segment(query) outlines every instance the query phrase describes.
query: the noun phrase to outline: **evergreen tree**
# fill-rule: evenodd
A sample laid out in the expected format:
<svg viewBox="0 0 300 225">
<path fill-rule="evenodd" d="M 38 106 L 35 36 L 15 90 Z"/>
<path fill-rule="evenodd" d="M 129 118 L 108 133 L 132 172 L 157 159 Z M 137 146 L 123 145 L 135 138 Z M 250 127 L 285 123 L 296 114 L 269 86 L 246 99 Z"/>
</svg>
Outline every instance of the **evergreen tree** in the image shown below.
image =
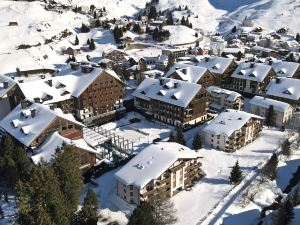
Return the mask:
<svg viewBox="0 0 300 225">
<path fill-rule="evenodd" d="M 166 23 L 168 24 L 166 25 L 174 25 L 173 16 L 172 18 L 172 13 L 169 13 L 167 19 Z"/>
<path fill-rule="evenodd" d="M 295 62 L 295 60 L 296 62 L 295 57 L 293 53 L 290 53 L 287 59 L 288 62 Z"/>
<path fill-rule="evenodd" d="M 90 39 L 88 37 L 87 41 L 87 45 L 90 45 Z"/>
<path fill-rule="evenodd" d="M 181 25 L 186 25 L 186 21 L 184 15 L 181 20 Z"/>
<path fill-rule="evenodd" d="M 181 10 L 181 5 L 179 5 L 178 10 L 181 11 L 182 9 Z"/>
<path fill-rule="evenodd" d="M 79 40 L 77 34 L 75 38 L 75 43 L 73 44 L 78 45 L 79 45 Z"/>
<path fill-rule="evenodd" d="M 186 145 L 185 137 L 184 136 L 183 129 L 181 127 L 177 127 L 176 138 L 176 142 L 183 145 Z"/>
<path fill-rule="evenodd" d="M 156 8 L 155 6 L 151 6 L 150 9 L 148 16 L 148 19 L 155 19 L 157 17 L 157 13 Z"/>
<path fill-rule="evenodd" d="M 172 53 L 168 55 L 168 61 L 167 68 L 171 68 L 174 64 L 175 62 L 175 58 L 173 54 Z"/>
<path fill-rule="evenodd" d="M 189 26 L 190 23 L 188 17 L 187 18 L 184 25 L 187 26 Z"/>
<path fill-rule="evenodd" d="M 242 54 L 240 50 L 237 54 L 237 61 L 240 61 L 242 58 Z"/>
<path fill-rule="evenodd" d="M 275 218 L 275 224 L 278 225 L 287 225 L 294 217 L 294 210 L 292 201 L 290 197 L 286 197 L 288 198 L 282 203 L 277 211 Z"/>
<path fill-rule="evenodd" d="M 94 41 L 92 37 L 90 41 L 89 48 L 91 50 L 95 50 L 96 47 Z"/>
<path fill-rule="evenodd" d="M 188 10 L 188 6 L 186 4 L 185 9 L 186 10 Z"/>
<path fill-rule="evenodd" d="M 159 39 L 159 31 L 157 27 L 156 27 L 153 32 L 152 36 L 153 40 L 158 41 Z"/>
<path fill-rule="evenodd" d="M 197 132 L 194 136 L 192 146 L 193 144 L 193 149 L 196 150 L 201 149 L 202 147 L 202 140 L 201 136 L 199 132 Z"/>
<path fill-rule="evenodd" d="M 104 6 L 103 8 L 103 12 L 106 12 L 106 8 Z"/>
<path fill-rule="evenodd" d="M 299 33 L 297 33 L 295 39 L 297 42 L 300 42 L 300 37 Z"/>
<path fill-rule="evenodd" d="M 17 196 L 19 213 L 18 216 L 18 223 L 21 225 L 53 225 L 57 224 L 64 225 L 69 225 L 70 223 L 68 215 L 67 208 L 63 195 L 60 190 L 58 179 L 56 178 L 52 168 L 49 165 L 43 164 L 38 166 L 33 167 L 31 175 L 27 181 L 20 181 L 18 184 L 18 192 Z"/>
<path fill-rule="evenodd" d="M 189 23 L 188 27 L 192 29 L 193 28 L 192 23 Z"/>
<path fill-rule="evenodd" d="M 293 202 L 294 206 L 296 206 L 300 205 L 300 187 L 298 186 L 295 191 L 293 197 Z"/>
<path fill-rule="evenodd" d="M 95 10 L 93 15 L 94 19 L 97 19 L 97 14 Z"/>
<path fill-rule="evenodd" d="M 173 131 L 171 130 L 169 134 L 169 137 L 168 142 L 176 142 L 176 138 Z"/>
<path fill-rule="evenodd" d="M 227 57 L 225 52 L 222 52 L 221 55 L 221 57 L 227 58 Z"/>
<path fill-rule="evenodd" d="M 90 27 L 83 23 L 82 22 L 81 31 L 81 32 L 86 33 L 88 33 L 90 31 Z"/>
<path fill-rule="evenodd" d="M 90 187 L 87 192 L 87 194 L 84 200 L 83 206 L 79 212 L 75 213 L 72 217 L 71 221 L 71 225 L 97 225 L 98 220 L 97 211 L 98 207 L 98 203 L 96 195 Z"/>
<path fill-rule="evenodd" d="M 99 19 L 96 19 L 95 23 L 95 27 L 100 27 L 101 25 L 101 23 Z"/>
<path fill-rule="evenodd" d="M 240 183 L 242 179 L 242 172 L 239 165 L 238 161 L 236 161 L 236 163 L 234 167 L 232 169 L 229 179 L 230 179 L 230 183 L 236 185 Z"/>
<path fill-rule="evenodd" d="M 275 124 L 276 117 L 275 116 L 274 106 L 272 105 L 270 105 L 268 111 L 267 110 L 266 120 L 265 122 L 268 127 L 274 126 Z"/>
<path fill-rule="evenodd" d="M 292 152 L 291 150 L 291 146 L 289 145 L 291 145 L 288 139 L 287 139 L 282 143 L 281 148 L 281 153 L 287 157 L 289 158 Z"/>
<path fill-rule="evenodd" d="M 266 164 L 262 169 L 261 171 L 262 175 L 263 178 L 267 178 L 271 180 L 275 180 L 277 176 L 277 170 L 278 162 L 278 158 L 276 153 L 273 153 L 273 154 L 269 160 Z"/>
<path fill-rule="evenodd" d="M 133 29 L 133 31 L 139 34 L 143 33 L 142 32 L 141 28 L 139 24 L 134 24 Z"/>
<path fill-rule="evenodd" d="M 60 189 L 65 198 L 69 212 L 70 215 L 76 211 L 79 201 L 80 194 L 83 184 L 80 167 L 80 158 L 79 153 L 75 146 L 69 145 L 64 145 L 63 147 L 57 150 L 54 158 L 52 161 L 52 165 L 55 174 L 58 179 L 60 185 Z"/>
<path fill-rule="evenodd" d="M 2 209 L 2 206 L 0 204 L 0 219 L 3 219 L 4 217 L 4 213 Z"/>
<path fill-rule="evenodd" d="M 237 27 L 235 25 L 232 29 L 232 33 L 236 33 L 237 31 Z"/>
<path fill-rule="evenodd" d="M 195 44 L 195 47 L 199 47 L 199 41 L 197 40 Z"/>
<path fill-rule="evenodd" d="M 153 205 L 148 202 L 143 202 L 137 207 L 136 207 L 131 216 L 129 220 L 129 221 L 128 225 L 159 225 L 156 220 L 155 217 L 155 213 Z"/>
<path fill-rule="evenodd" d="M 198 33 L 195 33 L 195 37 L 198 38 Z"/>
</svg>

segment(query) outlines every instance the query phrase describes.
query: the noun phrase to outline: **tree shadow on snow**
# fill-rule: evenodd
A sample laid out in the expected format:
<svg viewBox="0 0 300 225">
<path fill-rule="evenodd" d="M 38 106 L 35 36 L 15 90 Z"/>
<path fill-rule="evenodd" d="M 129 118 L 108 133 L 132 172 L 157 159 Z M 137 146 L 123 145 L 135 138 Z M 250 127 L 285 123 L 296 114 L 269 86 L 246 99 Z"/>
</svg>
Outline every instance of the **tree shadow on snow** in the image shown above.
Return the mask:
<svg viewBox="0 0 300 225">
<path fill-rule="evenodd" d="M 227 1 L 221 0 L 209 0 L 209 2 L 213 7 L 217 9 L 229 11 L 233 11 L 239 8 L 239 7 L 246 6 L 250 4 L 258 2 L 257 0 L 225 0 Z"/>
<path fill-rule="evenodd" d="M 256 224 L 257 223 L 260 216 L 260 211 L 257 209 L 253 209 L 251 210 L 245 211 L 237 214 L 229 215 L 223 219 L 223 225 L 249 225 Z M 256 220 L 256 223 L 255 222 Z"/>
</svg>

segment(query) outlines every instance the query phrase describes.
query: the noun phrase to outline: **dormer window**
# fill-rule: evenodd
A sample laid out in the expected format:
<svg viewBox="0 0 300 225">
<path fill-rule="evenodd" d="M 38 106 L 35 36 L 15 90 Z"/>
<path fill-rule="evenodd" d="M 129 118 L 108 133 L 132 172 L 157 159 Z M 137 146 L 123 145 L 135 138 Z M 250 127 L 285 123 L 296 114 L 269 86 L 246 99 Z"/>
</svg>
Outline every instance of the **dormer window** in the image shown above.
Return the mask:
<svg viewBox="0 0 300 225">
<path fill-rule="evenodd" d="M 177 100 L 178 100 L 178 99 L 174 93 L 171 97 L 172 99 Z"/>
<path fill-rule="evenodd" d="M 55 87 L 58 89 L 66 87 L 67 86 L 61 83 L 60 83 Z"/>
<path fill-rule="evenodd" d="M 144 90 L 140 92 L 141 94 L 145 95 L 146 93 Z"/>
<path fill-rule="evenodd" d="M 61 96 L 63 96 L 71 93 L 69 92 L 65 90 L 65 92 L 64 90 L 61 94 Z"/>
<path fill-rule="evenodd" d="M 253 73 L 249 74 L 249 77 L 255 77 L 257 76 Z"/>
<path fill-rule="evenodd" d="M 288 89 L 284 91 L 281 93 L 291 95 L 292 94 L 291 91 L 289 91 Z"/>
<path fill-rule="evenodd" d="M 245 71 L 242 70 L 237 73 L 240 75 L 245 75 Z"/>
<path fill-rule="evenodd" d="M 165 96 L 166 92 L 167 91 L 161 90 L 156 94 L 158 95 Z"/>
</svg>

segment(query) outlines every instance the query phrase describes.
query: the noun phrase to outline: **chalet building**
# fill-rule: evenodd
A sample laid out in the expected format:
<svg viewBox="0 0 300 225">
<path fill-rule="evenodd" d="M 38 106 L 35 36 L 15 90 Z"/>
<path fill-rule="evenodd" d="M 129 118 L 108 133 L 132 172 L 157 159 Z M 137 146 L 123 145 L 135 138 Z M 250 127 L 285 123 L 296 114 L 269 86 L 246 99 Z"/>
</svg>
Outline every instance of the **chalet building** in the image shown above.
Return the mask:
<svg viewBox="0 0 300 225">
<path fill-rule="evenodd" d="M 98 152 L 92 148 L 87 144 L 83 138 L 73 140 L 66 138 L 59 134 L 59 132 L 55 132 L 51 134 L 45 139 L 45 141 L 35 150 L 35 154 L 30 157 L 34 164 L 38 164 L 42 162 L 50 162 L 54 155 L 55 155 L 56 149 L 61 147 L 65 144 L 73 145 L 78 151 L 79 153 L 80 159 L 81 169 L 88 168 L 96 164 L 96 156 Z"/>
<path fill-rule="evenodd" d="M 257 63 L 248 63 L 242 62 L 233 73 L 231 76 L 233 80 L 233 85 L 232 89 L 236 91 L 241 92 L 246 95 L 252 95 L 260 93 L 262 93 L 265 89 L 271 79 L 272 78 L 276 75 L 274 71 L 271 66 Z"/>
<path fill-rule="evenodd" d="M 16 94 L 20 100 L 22 95 L 27 99 L 39 103 L 61 108 L 66 113 L 72 113 L 78 120 L 82 121 L 86 124 L 102 124 L 106 122 L 115 120 L 117 117 L 121 116 L 124 111 L 122 104 L 122 99 L 125 89 L 125 84 L 120 79 L 115 72 L 109 69 L 103 69 L 77 63 L 72 63 L 70 68 L 65 69 L 55 76 L 50 78 L 18 83 L 20 91 Z"/>
<path fill-rule="evenodd" d="M 126 55 L 125 51 L 118 49 L 114 49 L 104 52 L 103 53 L 103 57 L 106 58 L 107 58 L 113 61 L 115 65 L 116 64 L 123 64 L 125 60 L 126 62 L 125 56 L 127 56 L 127 53 Z"/>
<path fill-rule="evenodd" d="M 278 54 L 278 52 L 270 48 L 267 48 L 259 46 L 255 46 L 251 48 L 251 53 L 252 53 L 260 57 L 264 57 L 264 58 L 268 57 L 272 57 L 276 58 Z"/>
<path fill-rule="evenodd" d="M 252 142 L 259 136 L 259 132 L 262 130 L 262 126 L 261 121 L 263 118 L 243 111 L 239 111 L 230 109 L 228 109 L 221 113 L 208 125 L 203 129 L 204 141 L 205 145 L 212 148 L 219 149 L 223 150 L 227 152 L 231 152 L 235 151 Z"/>
<path fill-rule="evenodd" d="M 272 79 L 266 89 L 266 93 L 268 97 L 279 101 L 285 102 L 293 106 L 294 107 L 299 108 L 300 106 L 300 80 L 298 79 L 294 79 L 290 78 L 280 77 L 281 78 Z"/>
<path fill-rule="evenodd" d="M 237 65 L 234 60 L 228 58 L 220 57 L 204 57 L 203 60 L 198 63 L 197 62 L 197 66 L 204 67 L 206 68 L 215 75 L 218 81 L 218 84 L 225 88 L 230 88 L 232 85 L 231 79 L 230 77 L 234 70 L 236 69 Z"/>
<path fill-rule="evenodd" d="M 285 125 L 292 117 L 293 113 L 294 110 L 292 106 L 287 103 L 259 96 L 254 96 L 250 101 L 250 113 L 260 116 L 265 118 L 267 116 L 270 106 L 274 106 L 273 107 L 275 114 L 275 125 L 279 127 L 281 127 Z"/>
<path fill-rule="evenodd" d="M 176 48 L 172 49 L 163 49 L 162 52 L 163 55 L 167 55 L 167 56 L 171 54 L 173 54 L 174 58 L 177 59 L 177 58 L 186 56 L 186 55 L 188 51 L 188 49 L 186 48 Z"/>
<path fill-rule="evenodd" d="M 0 126 L 7 132 L 26 147 L 29 148 L 34 149 L 46 139 L 48 135 L 53 133 L 53 132 L 57 131 L 63 136 L 70 139 L 79 139 L 82 135 L 82 129 L 83 125 L 75 120 L 71 114 L 64 114 L 59 108 L 52 110 L 47 106 L 29 101 L 23 100 L 20 104 L 7 115 L 4 119 L 0 121 Z"/>
<path fill-rule="evenodd" d="M 187 127 L 190 125 L 196 124 L 206 120 L 207 116 L 207 104 L 206 90 L 200 85 L 169 78 L 163 78 L 157 79 L 145 78 L 143 82 L 139 85 L 133 93 L 135 107 L 137 111 L 145 112 L 146 116 L 173 126 L 178 126 Z"/>
<path fill-rule="evenodd" d="M 206 88 L 209 86 L 216 85 L 217 83 L 217 79 L 214 74 L 210 72 L 207 68 L 185 64 L 175 63 L 166 74 L 165 76 L 171 78 L 189 82 L 199 84 Z"/>
<path fill-rule="evenodd" d="M 192 47 L 191 54 L 194 55 L 208 55 L 210 50 L 210 48 L 208 47 L 194 47 L 193 49 Z"/>
<path fill-rule="evenodd" d="M 138 205 L 144 201 L 148 201 L 157 195 L 163 198 L 169 198 L 175 195 L 182 190 L 190 187 L 201 178 L 205 175 L 201 168 L 200 155 L 185 146 L 171 142 L 158 142 L 147 147 L 137 155 L 118 171 L 115 175 L 117 191 L 117 195 L 122 199 L 128 203 Z"/>
<path fill-rule="evenodd" d="M 10 112 L 12 108 L 11 104 L 12 100 L 11 99 L 14 92 L 16 88 L 16 83 L 12 78 L 2 75 L 0 75 L 0 103 L 1 107 L 0 112 L 0 120 L 4 117 Z"/>
<path fill-rule="evenodd" d="M 270 59 L 265 62 L 265 64 L 271 66 L 274 70 L 276 74 L 276 77 L 284 77 L 289 78 L 300 79 L 300 64 L 295 62 L 289 62 L 285 61 L 277 60 Z"/>
<path fill-rule="evenodd" d="M 209 104 L 209 108 L 215 111 L 222 111 L 226 109 L 230 109 L 243 110 L 244 105 L 243 103 L 243 99 L 244 99 L 238 92 L 226 90 L 216 86 L 211 86 L 207 88 Z"/>
</svg>

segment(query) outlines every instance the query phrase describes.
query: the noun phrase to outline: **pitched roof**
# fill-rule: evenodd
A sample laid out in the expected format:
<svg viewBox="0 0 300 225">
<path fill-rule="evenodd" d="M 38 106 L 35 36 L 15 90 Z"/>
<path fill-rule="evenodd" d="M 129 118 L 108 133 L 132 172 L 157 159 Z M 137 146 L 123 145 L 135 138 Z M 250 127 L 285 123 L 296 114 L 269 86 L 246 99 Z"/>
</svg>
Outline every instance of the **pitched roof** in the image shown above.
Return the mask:
<svg viewBox="0 0 300 225">
<path fill-rule="evenodd" d="M 0 75 L 0 98 L 4 96 L 8 91 L 16 85 L 16 82 L 12 79 L 11 78 L 4 75 Z M 7 84 L 7 87 L 4 86 Z"/>
<path fill-rule="evenodd" d="M 238 97 L 242 97 L 241 96 L 238 92 L 226 90 L 216 86 L 209 86 L 207 89 L 208 92 L 212 94 L 221 95 L 225 95 L 227 99 L 231 101 L 235 101 Z"/>
<path fill-rule="evenodd" d="M 59 109 L 51 110 L 48 106 L 40 104 L 30 102 L 28 106 L 24 109 L 22 109 L 20 104 L 14 109 L 4 118 L 0 121 L 0 125 L 3 129 L 14 137 L 20 142 L 26 146 L 29 147 L 34 140 L 58 117 L 59 117 L 72 122 L 78 125 L 83 127 L 84 125 L 75 120 L 75 118 L 70 114 L 65 114 Z M 31 115 L 31 110 L 35 110 L 35 116 L 33 119 Z"/>
<path fill-rule="evenodd" d="M 231 76 L 231 77 L 248 80 L 260 82 L 262 82 L 268 74 L 272 69 L 272 67 L 267 65 L 257 63 L 253 64 L 255 66 L 251 67 L 251 64 L 252 63 L 241 62 Z"/>
<path fill-rule="evenodd" d="M 229 109 L 227 109 L 227 110 L 221 113 L 206 126 L 203 130 L 205 132 L 216 135 L 224 135 L 228 137 L 233 133 L 238 130 L 252 118 L 262 119 L 264 118 L 242 111 L 235 110 Z"/>
<path fill-rule="evenodd" d="M 265 108 L 269 108 L 272 105 L 276 111 L 285 112 L 286 108 L 287 109 L 292 107 L 287 103 L 275 100 L 269 98 L 265 98 L 260 96 L 256 96 L 252 98 L 249 103 L 252 105 L 255 105 L 260 106 Z"/>
<path fill-rule="evenodd" d="M 282 78 L 272 79 L 270 82 L 266 89 L 267 89 L 267 95 L 280 97 L 283 98 L 294 100 L 299 100 L 300 98 L 300 80 L 298 79 L 287 78 L 281 77 Z"/>
<path fill-rule="evenodd" d="M 62 136 L 56 131 L 47 138 L 43 143 L 43 144 L 38 147 L 36 151 L 36 154 L 31 157 L 32 161 L 36 164 L 37 164 L 42 161 L 42 160 L 46 162 L 50 162 L 56 151 L 56 149 L 62 147 L 63 144 L 71 144 L 83 150 L 85 150 L 92 153 L 97 153 L 97 151 L 88 146 L 88 145 L 84 140 L 84 139 L 71 140 Z"/>
<path fill-rule="evenodd" d="M 211 71 L 211 72 L 219 74 L 223 74 L 230 65 L 231 64 L 233 60 L 228 58 L 213 56 L 215 57 L 205 57 L 198 63 L 196 64 L 199 66 L 204 67 Z"/>
<path fill-rule="evenodd" d="M 169 78 L 162 78 L 158 79 L 146 78 L 139 86 L 134 93 L 133 96 L 141 98 L 147 100 L 154 99 L 174 105 L 181 107 L 187 107 L 188 105 L 194 97 L 200 90 L 202 86 L 201 85 L 178 80 Z"/>
<path fill-rule="evenodd" d="M 173 65 L 166 74 L 166 75 L 164 76 L 169 77 L 175 73 L 184 81 L 186 81 L 192 83 L 197 83 L 201 78 L 207 71 L 208 69 L 204 67 L 197 66 L 177 63 Z"/>
<path fill-rule="evenodd" d="M 266 61 L 265 64 L 269 65 L 274 69 L 275 72 L 278 77 L 285 77 L 292 78 L 297 70 L 299 68 L 300 64 L 295 62 L 290 62 L 279 60 L 272 60 L 272 64 L 270 65 L 269 62 L 270 61 Z"/>
<path fill-rule="evenodd" d="M 133 185 L 142 188 L 150 181 L 157 178 L 171 166 L 175 162 L 179 159 L 188 159 L 199 158 L 200 156 L 199 154 L 185 146 L 181 145 L 177 143 L 169 142 L 161 142 L 154 144 L 150 145 L 144 149 L 131 160 L 124 166 L 115 174 L 115 178 L 119 180 L 126 185 Z"/>
</svg>

